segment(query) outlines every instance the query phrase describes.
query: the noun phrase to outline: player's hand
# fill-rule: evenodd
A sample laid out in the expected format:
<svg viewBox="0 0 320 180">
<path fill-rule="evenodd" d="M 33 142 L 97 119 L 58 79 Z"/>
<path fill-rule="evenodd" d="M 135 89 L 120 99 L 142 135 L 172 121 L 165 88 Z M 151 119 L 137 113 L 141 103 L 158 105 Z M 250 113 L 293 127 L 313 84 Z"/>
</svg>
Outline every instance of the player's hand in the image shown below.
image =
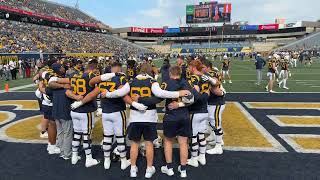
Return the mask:
<svg viewBox="0 0 320 180">
<path fill-rule="evenodd" d="M 106 95 L 109 91 L 106 90 L 102 92 L 100 96 L 102 98 L 106 98 Z"/>
<path fill-rule="evenodd" d="M 71 89 L 71 85 L 69 84 L 64 84 L 63 88 L 64 86 L 64 89 Z"/>
<path fill-rule="evenodd" d="M 71 109 L 74 110 L 82 106 L 83 105 L 82 101 L 77 101 L 71 104 Z"/>
<path fill-rule="evenodd" d="M 134 94 L 132 97 L 132 100 L 136 102 L 138 102 L 138 101 L 140 97 L 138 94 Z"/>
<path fill-rule="evenodd" d="M 76 96 L 76 99 L 75 100 L 79 101 L 83 100 L 84 97 L 80 95 Z"/>
<path fill-rule="evenodd" d="M 175 101 L 173 102 L 168 105 L 168 109 L 171 110 L 178 109 L 179 107 L 179 103 Z"/>
<path fill-rule="evenodd" d="M 140 103 L 134 102 L 132 104 L 133 107 L 140 111 L 146 111 L 148 107 Z"/>
<path fill-rule="evenodd" d="M 191 92 L 187 90 L 180 90 L 179 93 L 179 97 L 183 97 L 191 95 Z"/>
</svg>

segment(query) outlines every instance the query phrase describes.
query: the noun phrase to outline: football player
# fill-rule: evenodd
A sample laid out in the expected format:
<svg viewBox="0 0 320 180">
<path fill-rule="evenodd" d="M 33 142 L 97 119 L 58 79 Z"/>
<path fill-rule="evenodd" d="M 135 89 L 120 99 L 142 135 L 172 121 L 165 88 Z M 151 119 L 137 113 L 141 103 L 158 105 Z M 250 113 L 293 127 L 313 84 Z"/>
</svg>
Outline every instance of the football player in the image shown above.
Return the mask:
<svg viewBox="0 0 320 180">
<path fill-rule="evenodd" d="M 203 80 L 209 82 L 211 86 L 210 85 L 210 90 L 211 92 L 208 101 L 208 110 L 209 124 L 210 126 L 213 130 L 209 136 L 210 137 L 215 137 L 215 143 L 216 143 L 214 148 L 206 151 L 208 155 L 209 154 L 222 154 L 223 152 L 222 145 L 223 147 L 223 138 L 222 119 L 222 115 L 225 108 L 225 95 L 226 93 L 224 89 L 221 84 L 221 78 L 222 80 L 221 74 L 217 71 L 213 70 L 212 65 L 212 64 L 208 61 L 204 63 L 205 67 L 205 72 L 208 73 L 208 76 L 203 76 Z M 212 141 L 214 139 L 212 138 L 211 138 Z M 209 138 L 206 140 L 211 139 Z"/>
<path fill-rule="evenodd" d="M 116 136 L 117 147 L 121 160 L 121 169 L 124 170 L 130 165 L 130 161 L 127 160 L 126 155 L 126 144 L 125 140 L 127 124 L 126 113 L 126 106 L 125 101 L 121 98 L 129 93 L 130 87 L 124 74 L 119 74 L 119 76 L 113 76 L 110 80 L 104 81 L 101 80 L 105 80 L 103 75 L 94 78 L 89 82 L 92 86 L 98 83 L 101 95 L 102 118 L 104 133 L 103 149 L 104 151 L 104 168 L 109 169 L 111 164 L 111 160 L 110 158 L 112 149 L 112 145 L 114 136 Z M 122 69 L 122 64 L 118 62 L 111 63 L 111 73 L 121 73 Z"/>
<path fill-rule="evenodd" d="M 267 75 L 269 79 L 268 85 L 266 86 L 266 90 L 271 93 L 273 93 L 276 91 L 273 91 L 273 84 L 276 78 L 276 59 L 274 58 L 270 59 L 269 58 L 268 65 L 268 71 Z"/>
<path fill-rule="evenodd" d="M 172 148 L 174 140 L 176 136 L 180 147 L 180 164 L 177 170 L 180 172 L 180 176 L 184 178 L 187 177 L 186 166 L 188 158 L 188 138 L 191 137 L 191 125 L 189 115 L 189 111 L 182 99 L 178 98 L 179 99 L 166 99 L 165 107 L 166 109 L 163 122 L 164 137 L 164 150 L 166 162 L 166 166 L 162 166 L 161 169 L 162 173 L 172 176 L 174 175 L 173 167 L 172 152 Z M 163 82 L 161 86 L 163 90 L 173 91 L 186 90 L 190 90 L 191 88 L 189 84 L 185 79 L 181 79 L 181 68 L 178 66 L 170 67 L 169 72 L 170 79 Z M 189 98 L 192 99 L 193 95 Z M 189 104 L 193 102 L 189 102 Z"/>
<path fill-rule="evenodd" d="M 285 85 L 287 85 L 287 81 L 289 76 L 289 58 L 287 55 L 283 61 L 282 60 L 280 64 L 281 66 L 281 71 L 279 75 L 280 79 L 281 77 L 282 79 L 279 83 L 279 84 L 280 89 L 283 83 L 283 89 L 288 89 L 286 90 L 290 89 Z"/>
<path fill-rule="evenodd" d="M 130 107 L 130 123 L 128 131 L 128 137 L 131 142 L 131 147 L 130 154 L 131 164 L 130 177 L 137 177 L 138 169 L 136 165 L 139 150 L 139 146 L 142 136 L 144 140 L 146 147 L 146 151 L 147 167 L 145 175 L 146 178 L 151 178 L 156 171 L 153 165 L 154 150 L 153 143 L 154 140 L 157 139 L 157 131 L 156 127 L 158 119 L 157 112 L 156 104 L 162 101 L 158 98 L 178 98 L 181 96 L 191 95 L 189 91 L 170 92 L 161 89 L 159 84 L 151 76 L 153 73 L 152 66 L 148 63 L 143 63 L 140 68 L 140 73 L 136 77 L 130 84 L 130 96 L 126 96 L 126 101 L 130 104 L 132 103 L 129 101 L 134 101 L 140 103 L 148 107 L 146 111 L 140 111 L 133 106 Z"/>
<path fill-rule="evenodd" d="M 191 74 L 191 79 L 189 83 L 193 88 L 193 92 L 195 96 L 195 103 L 189 106 L 189 110 L 191 118 L 192 126 L 191 152 L 191 159 L 188 160 L 188 165 L 195 167 L 199 167 L 199 161 L 201 165 L 206 165 L 206 160 L 205 156 L 206 152 L 206 145 L 205 132 L 207 127 L 208 119 L 208 111 L 207 107 L 208 99 L 210 93 L 209 90 L 209 83 L 202 81 L 201 76 L 203 75 L 202 70 L 202 63 L 198 60 L 192 60 L 189 65 L 189 70 Z"/>
<path fill-rule="evenodd" d="M 223 58 L 222 67 L 222 71 L 223 83 L 226 83 L 226 81 L 224 80 L 228 79 L 230 84 L 232 83 L 229 71 L 230 71 L 231 63 L 231 62 L 226 54 L 225 56 L 224 54 Z M 224 77 L 227 76 L 227 78 Z"/>
<path fill-rule="evenodd" d="M 128 60 L 127 63 L 127 76 L 129 81 L 131 81 L 136 77 L 137 73 L 136 61 L 134 60 Z"/>
<path fill-rule="evenodd" d="M 91 136 L 95 121 L 94 120 L 94 112 L 97 110 L 96 97 L 98 95 L 99 91 L 98 87 L 92 86 L 89 85 L 90 80 L 96 76 L 95 72 L 97 64 L 97 60 L 90 60 L 85 71 L 76 71 L 70 78 L 60 79 L 56 79 L 56 83 L 63 83 L 71 85 L 71 90 L 66 90 L 66 96 L 75 101 L 71 106 L 71 116 L 73 124 L 73 128 L 72 153 L 71 163 L 74 165 L 80 160 L 80 156 L 78 156 L 78 151 L 80 144 L 81 139 L 83 139 L 83 148 L 85 152 L 86 156 L 86 161 L 85 166 L 88 168 L 96 165 L 100 162 L 92 158 L 91 147 Z M 51 82 L 55 81 L 52 78 Z"/>
<path fill-rule="evenodd" d="M 51 67 L 56 61 L 54 60 L 50 60 L 47 65 L 39 74 L 40 78 L 39 89 L 42 95 L 43 100 L 42 101 L 41 107 L 44 117 L 44 119 L 48 119 L 49 120 L 48 125 L 48 143 L 47 150 L 49 154 L 60 154 L 60 148 L 56 146 L 57 133 L 57 129 L 55 121 L 52 114 L 52 105 L 53 107 L 52 98 L 52 91 L 49 87 L 49 83 L 48 83 L 51 77 L 55 75 Z"/>
<path fill-rule="evenodd" d="M 190 78 L 190 72 L 189 72 L 187 64 L 185 64 L 184 59 L 184 57 L 183 56 L 179 56 L 177 60 L 177 64 L 182 70 L 181 78 L 187 80 L 191 79 Z"/>
</svg>

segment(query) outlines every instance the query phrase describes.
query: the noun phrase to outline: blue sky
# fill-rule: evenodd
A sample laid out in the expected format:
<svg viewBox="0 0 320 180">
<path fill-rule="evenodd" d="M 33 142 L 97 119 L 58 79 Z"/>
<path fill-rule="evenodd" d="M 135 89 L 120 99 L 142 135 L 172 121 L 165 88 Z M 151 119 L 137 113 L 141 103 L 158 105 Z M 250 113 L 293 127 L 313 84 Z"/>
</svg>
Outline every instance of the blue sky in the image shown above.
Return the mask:
<svg viewBox="0 0 320 180">
<path fill-rule="evenodd" d="M 153 27 L 160 27 L 164 26 L 177 27 L 180 25 L 184 25 L 185 17 L 185 8 L 186 4 L 196 4 L 201 0 L 79 0 L 80 8 L 82 10 L 93 16 L 99 20 L 113 27 L 126 27 L 130 26 Z M 320 19 L 320 12 L 317 7 L 320 7 L 320 1 L 316 0 L 305 0 L 301 1 L 295 0 L 221 0 L 218 2 L 228 2 L 232 3 L 232 21 L 247 21 L 251 24 L 273 23 L 276 18 L 286 18 L 288 22 L 294 22 L 304 20 L 315 20 Z M 74 6 L 77 0 L 50 0 L 52 1 L 68 5 Z"/>
</svg>

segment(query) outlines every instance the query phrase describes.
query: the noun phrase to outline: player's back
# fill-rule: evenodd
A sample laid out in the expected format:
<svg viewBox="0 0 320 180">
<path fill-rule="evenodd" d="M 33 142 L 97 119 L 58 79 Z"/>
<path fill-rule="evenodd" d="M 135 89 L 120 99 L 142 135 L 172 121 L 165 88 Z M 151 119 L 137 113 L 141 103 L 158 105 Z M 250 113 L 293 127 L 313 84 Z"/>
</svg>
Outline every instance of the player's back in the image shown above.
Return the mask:
<svg viewBox="0 0 320 180">
<path fill-rule="evenodd" d="M 156 82 L 155 80 L 149 77 L 139 75 L 131 81 L 130 86 L 130 96 L 132 97 L 136 94 L 140 96 L 141 98 L 148 97 L 154 97 L 154 96 L 151 89 L 153 83 Z M 156 109 L 156 104 L 148 106 L 148 110 Z M 131 109 L 136 109 L 131 106 Z"/>
<path fill-rule="evenodd" d="M 195 100 L 196 100 L 189 108 L 190 113 L 207 113 L 208 96 L 209 96 L 206 92 L 210 91 L 209 90 L 209 85 L 208 83 L 201 80 L 200 76 L 196 75 L 192 75 L 191 77 L 191 81 L 189 82 L 191 86 L 199 86 L 200 92 L 195 95 Z M 195 92 L 195 90 L 192 91 Z"/>
<path fill-rule="evenodd" d="M 171 78 L 165 81 L 161 84 L 161 88 L 164 90 L 171 91 L 190 90 L 191 90 L 191 87 L 188 82 L 184 79 L 171 79 Z M 176 98 L 178 99 L 166 99 L 165 105 L 166 109 L 166 113 L 169 114 L 167 113 L 173 114 L 173 113 L 178 115 L 179 112 L 188 112 L 188 108 L 186 107 L 179 108 L 174 110 L 170 110 L 168 109 L 168 105 L 175 101 L 177 102 L 181 102 L 181 98 Z"/>
<path fill-rule="evenodd" d="M 126 110 L 126 105 L 123 99 L 121 98 L 101 98 L 101 106 L 103 113 L 111 113 L 115 112 L 122 111 Z M 121 86 L 126 84 L 127 82 L 126 77 L 124 76 L 114 76 L 111 80 L 103 82 L 102 81 L 99 85 L 99 88 L 100 92 L 103 92 L 107 90 L 108 92 L 112 92 L 116 90 Z"/>
<path fill-rule="evenodd" d="M 210 95 L 208 99 L 208 105 L 226 104 L 225 103 L 225 95 L 221 96 L 219 96 L 213 93 L 210 93 Z M 217 78 L 220 83 L 222 79 L 221 73 L 213 71 L 210 71 L 208 74 L 209 76 Z M 222 87 L 221 83 L 218 87 L 218 88 L 222 88 Z"/>
<path fill-rule="evenodd" d="M 74 76 L 70 78 L 71 86 L 72 90 L 75 95 L 79 95 L 84 97 L 86 96 L 96 88 L 89 85 L 89 81 L 96 76 L 95 75 L 95 74 L 91 72 L 87 72 L 83 73 L 81 71 L 77 73 L 73 75 Z M 93 100 L 74 110 L 75 112 L 82 113 L 92 112 L 96 111 L 97 108 L 96 99 Z"/>
</svg>

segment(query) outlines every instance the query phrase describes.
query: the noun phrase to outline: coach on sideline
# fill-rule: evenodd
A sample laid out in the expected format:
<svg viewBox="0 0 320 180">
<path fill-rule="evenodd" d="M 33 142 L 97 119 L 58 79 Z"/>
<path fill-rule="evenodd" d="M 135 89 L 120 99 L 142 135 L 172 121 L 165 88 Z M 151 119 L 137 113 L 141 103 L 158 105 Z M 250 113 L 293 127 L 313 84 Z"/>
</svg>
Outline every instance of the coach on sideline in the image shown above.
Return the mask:
<svg viewBox="0 0 320 180">
<path fill-rule="evenodd" d="M 256 85 L 260 86 L 262 81 L 262 70 L 265 65 L 266 65 L 266 61 L 262 58 L 261 59 L 261 54 L 257 54 L 255 64 L 256 65 L 257 79 Z"/>
</svg>

